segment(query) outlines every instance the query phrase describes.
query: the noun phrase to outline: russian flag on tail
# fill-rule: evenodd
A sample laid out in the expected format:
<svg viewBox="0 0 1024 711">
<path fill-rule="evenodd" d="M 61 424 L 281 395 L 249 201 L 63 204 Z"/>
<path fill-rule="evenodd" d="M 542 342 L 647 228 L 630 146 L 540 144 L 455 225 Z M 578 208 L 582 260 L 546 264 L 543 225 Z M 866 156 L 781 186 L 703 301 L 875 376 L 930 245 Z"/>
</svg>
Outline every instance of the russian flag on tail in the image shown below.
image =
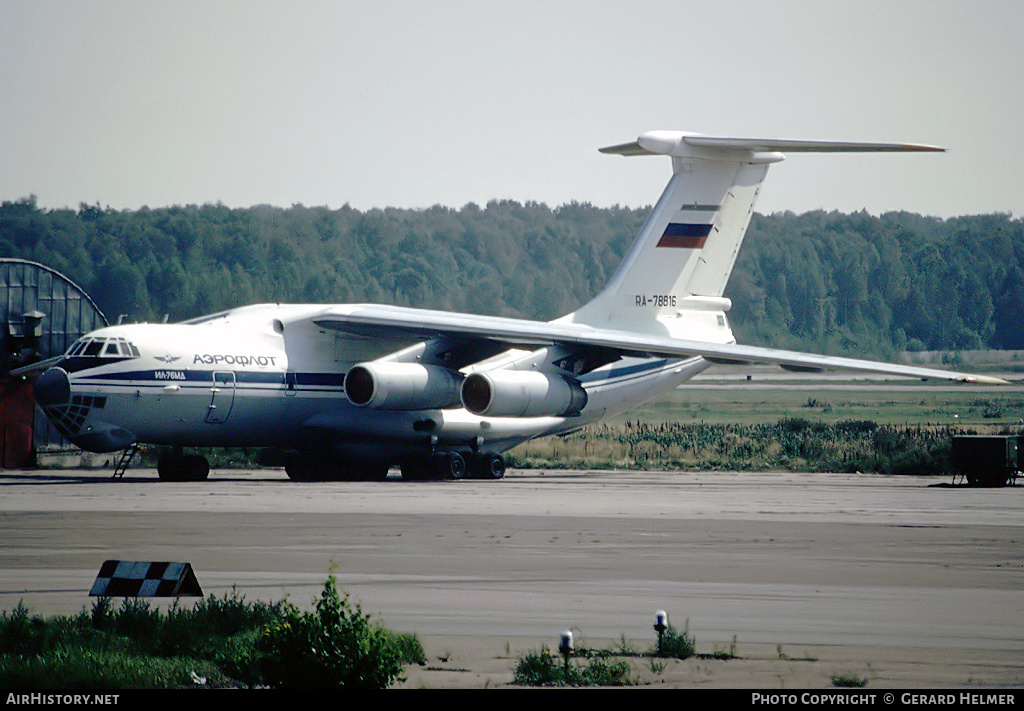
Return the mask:
<svg viewBox="0 0 1024 711">
<path fill-rule="evenodd" d="M 656 246 L 659 247 L 698 249 L 703 248 L 712 228 L 711 224 L 673 223 L 669 223 Z"/>
</svg>

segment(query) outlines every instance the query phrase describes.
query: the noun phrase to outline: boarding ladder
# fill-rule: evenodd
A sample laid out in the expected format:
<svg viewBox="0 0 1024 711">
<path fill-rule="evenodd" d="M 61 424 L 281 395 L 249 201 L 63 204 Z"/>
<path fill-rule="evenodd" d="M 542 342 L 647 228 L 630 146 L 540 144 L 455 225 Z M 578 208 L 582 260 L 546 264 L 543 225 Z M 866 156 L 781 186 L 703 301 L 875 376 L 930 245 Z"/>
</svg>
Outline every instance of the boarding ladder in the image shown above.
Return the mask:
<svg viewBox="0 0 1024 711">
<path fill-rule="evenodd" d="M 129 465 L 131 460 L 143 448 L 137 443 L 133 443 L 122 451 L 121 457 L 115 468 L 112 479 L 122 478 Z"/>
</svg>

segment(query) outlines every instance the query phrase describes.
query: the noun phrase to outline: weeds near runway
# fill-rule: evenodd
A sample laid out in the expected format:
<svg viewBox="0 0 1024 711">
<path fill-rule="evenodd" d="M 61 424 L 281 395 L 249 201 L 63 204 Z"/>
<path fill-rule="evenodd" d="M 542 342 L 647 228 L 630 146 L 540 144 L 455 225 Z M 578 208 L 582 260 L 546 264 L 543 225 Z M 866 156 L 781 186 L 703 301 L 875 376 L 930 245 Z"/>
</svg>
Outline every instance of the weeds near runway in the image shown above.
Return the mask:
<svg viewBox="0 0 1024 711">
<path fill-rule="evenodd" d="M 616 649 L 596 649 L 581 647 L 573 651 L 569 659 L 556 657 L 545 645 L 540 652 L 528 653 L 520 658 L 514 671 L 513 684 L 533 686 L 626 686 L 641 683 L 634 677 L 630 677 L 633 670 L 628 658 L 649 657 L 651 671 L 658 675 L 664 668 L 663 659 L 686 659 L 695 656 L 695 639 L 689 634 L 688 627 L 681 632 L 669 625 L 660 636 L 656 646 L 648 652 L 639 652 L 623 638 Z M 735 645 L 734 639 L 733 653 L 729 658 L 734 657 Z"/>
<path fill-rule="evenodd" d="M 608 469 L 714 471 L 866 472 L 884 474 L 952 475 L 951 442 L 953 435 L 976 434 L 1016 434 L 1024 432 L 1024 425 L 882 424 L 873 420 L 850 419 L 830 422 L 799 417 L 785 417 L 773 423 L 737 424 L 680 421 L 655 424 L 637 420 L 589 425 L 568 435 L 542 438 L 521 444 L 505 455 L 510 469 Z M 268 450 L 197 448 L 214 469 L 252 469 L 282 465 Z M 148 448 L 141 454 L 136 466 L 155 467 L 161 448 Z M 810 397 L 806 407 L 820 409 L 823 403 Z M 983 400 L 971 404 L 977 407 L 985 406 Z"/>
<path fill-rule="evenodd" d="M 510 466 L 518 468 L 663 469 L 742 471 L 774 470 L 794 471 L 870 472 L 888 474 L 946 474 L 952 472 L 951 443 L 953 434 L 967 434 L 975 431 L 966 428 L 880 425 L 872 421 L 854 420 L 828 423 L 799 418 L 786 418 L 774 424 L 748 425 L 663 423 L 657 425 L 631 421 L 621 425 L 592 425 L 566 436 L 531 441 L 514 449 L 507 458 Z"/>
<path fill-rule="evenodd" d="M 547 647 L 543 647 L 540 652 L 526 654 L 518 661 L 513 678 L 513 684 L 529 686 L 624 686 L 633 685 L 637 682 L 629 677 L 633 667 L 626 661 L 622 660 L 618 661 L 610 660 L 602 656 L 589 659 L 585 665 L 580 665 L 557 658 Z"/>
<path fill-rule="evenodd" d="M 865 678 L 854 675 L 833 674 L 830 679 L 832 685 L 836 687 L 847 688 L 861 688 L 866 686 L 869 681 Z"/>
<path fill-rule="evenodd" d="M 386 688 L 401 676 L 403 662 L 399 646 L 395 644 L 391 633 L 378 625 L 356 605 L 352 605 L 346 596 L 338 593 L 333 576 L 330 575 L 313 611 L 303 612 L 289 603 L 284 603 L 282 616 L 265 628 L 258 647 L 264 654 L 261 666 L 266 683 L 275 688 Z"/>
<path fill-rule="evenodd" d="M 91 609 L 74 616 L 49 618 L 32 615 L 22 603 L 9 613 L 0 613 L 0 688 L 117 689 L 207 687 L 324 687 L 355 686 L 384 688 L 400 677 L 404 663 L 423 663 L 423 649 L 415 635 L 399 635 L 380 626 L 337 590 L 331 575 L 313 611 L 303 612 L 290 603 L 249 603 L 234 591 L 219 598 L 212 596 L 187 609 L 175 603 L 167 612 L 156 609 L 143 600 L 128 597 L 118 606 L 109 598 L 98 598 Z"/>
<path fill-rule="evenodd" d="M 686 659 L 695 655 L 695 639 L 689 632 L 689 620 L 686 624 L 682 632 L 677 631 L 674 626 L 668 625 L 663 631 L 659 633 L 657 645 L 650 655 L 665 658 Z"/>
</svg>

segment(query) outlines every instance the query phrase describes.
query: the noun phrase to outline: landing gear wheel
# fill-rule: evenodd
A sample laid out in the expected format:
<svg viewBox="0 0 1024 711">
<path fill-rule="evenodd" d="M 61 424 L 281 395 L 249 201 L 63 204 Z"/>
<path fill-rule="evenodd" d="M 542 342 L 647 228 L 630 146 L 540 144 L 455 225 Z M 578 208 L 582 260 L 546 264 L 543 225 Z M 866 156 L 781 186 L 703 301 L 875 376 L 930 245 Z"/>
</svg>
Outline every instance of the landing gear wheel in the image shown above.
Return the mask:
<svg viewBox="0 0 1024 711">
<path fill-rule="evenodd" d="M 473 473 L 475 478 L 493 480 L 500 479 L 504 477 L 506 466 L 504 459 L 500 455 L 494 454 L 486 454 L 480 456 L 476 461 Z"/>
<path fill-rule="evenodd" d="M 451 452 L 446 455 L 444 459 L 444 478 L 459 480 L 465 478 L 468 473 L 466 461 L 464 457 L 458 452 Z"/>
<path fill-rule="evenodd" d="M 408 481 L 433 481 L 446 479 L 459 480 L 466 478 L 469 473 L 468 465 L 464 456 L 457 452 L 446 452 L 442 453 L 436 453 L 425 458 L 412 458 L 403 462 L 401 466 L 402 478 Z"/>
</svg>

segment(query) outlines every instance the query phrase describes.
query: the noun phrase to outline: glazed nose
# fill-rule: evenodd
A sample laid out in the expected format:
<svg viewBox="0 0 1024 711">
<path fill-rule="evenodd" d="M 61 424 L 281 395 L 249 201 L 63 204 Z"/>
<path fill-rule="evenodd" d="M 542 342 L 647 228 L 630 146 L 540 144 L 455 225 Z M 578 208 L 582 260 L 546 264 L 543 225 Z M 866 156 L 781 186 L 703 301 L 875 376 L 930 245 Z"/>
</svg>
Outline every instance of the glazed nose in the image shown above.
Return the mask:
<svg viewBox="0 0 1024 711">
<path fill-rule="evenodd" d="M 34 395 L 37 402 L 43 407 L 67 404 L 70 400 L 70 384 L 67 372 L 60 367 L 53 367 L 44 372 L 37 381 L 34 387 Z"/>
</svg>

